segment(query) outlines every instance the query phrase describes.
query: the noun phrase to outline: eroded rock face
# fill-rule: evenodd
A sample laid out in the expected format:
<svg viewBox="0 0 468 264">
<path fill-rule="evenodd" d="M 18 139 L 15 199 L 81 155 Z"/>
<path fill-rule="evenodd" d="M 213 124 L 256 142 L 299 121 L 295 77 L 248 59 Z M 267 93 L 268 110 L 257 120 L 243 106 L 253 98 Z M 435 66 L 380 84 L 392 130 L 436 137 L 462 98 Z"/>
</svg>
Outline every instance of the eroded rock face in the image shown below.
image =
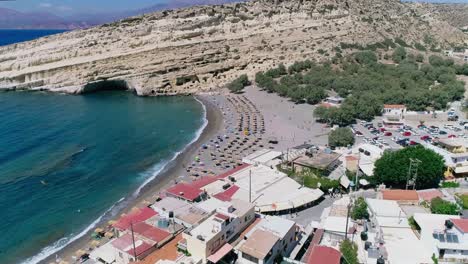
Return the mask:
<svg viewBox="0 0 468 264">
<path fill-rule="evenodd" d="M 79 30 L 0 48 L 0 89 L 38 89 L 71 93 L 84 93 L 91 82 L 94 88 L 104 86 L 96 83 L 106 80 L 121 82 L 139 95 L 161 95 L 203 92 L 215 90 L 242 74 L 248 74 L 252 79 L 257 71 L 268 69 L 282 63 L 287 64 L 306 59 L 326 60 L 332 56 L 334 48 L 341 42 L 366 44 L 401 36 L 408 42 L 422 42 L 425 35 L 430 34 L 441 45 L 464 42 L 467 35 L 444 22 L 432 19 L 428 20 L 415 15 L 411 8 L 397 0 L 258 0 L 252 2 L 214 6 L 203 6 L 155 13 L 131 18 L 85 30 Z"/>
</svg>

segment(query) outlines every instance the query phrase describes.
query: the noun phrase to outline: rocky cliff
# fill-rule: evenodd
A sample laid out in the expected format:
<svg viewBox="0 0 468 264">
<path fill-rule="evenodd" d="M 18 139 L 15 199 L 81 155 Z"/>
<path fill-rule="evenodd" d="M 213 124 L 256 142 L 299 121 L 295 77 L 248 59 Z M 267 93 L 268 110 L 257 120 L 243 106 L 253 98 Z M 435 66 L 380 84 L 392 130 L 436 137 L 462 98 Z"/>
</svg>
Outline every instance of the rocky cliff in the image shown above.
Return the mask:
<svg viewBox="0 0 468 264">
<path fill-rule="evenodd" d="M 122 20 L 118 22 L 84 30 L 79 30 L 0 48 L 0 89 L 37 89 L 71 93 L 80 93 L 109 88 L 134 90 L 138 95 L 156 95 L 192 93 L 215 90 L 244 72 L 252 77 L 257 71 L 266 69 L 281 63 L 286 64 L 305 59 L 327 60 L 331 57 L 334 49 L 340 42 L 366 44 L 389 38 L 401 37 L 408 43 L 422 42 L 425 36 L 430 35 L 435 42 L 442 46 L 466 41 L 466 35 L 446 22 L 431 18 L 427 19 L 417 14 L 412 7 L 397 0 L 258 0 L 250 2 L 213 6 L 202 6 L 154 13 Z"/>
</svg>

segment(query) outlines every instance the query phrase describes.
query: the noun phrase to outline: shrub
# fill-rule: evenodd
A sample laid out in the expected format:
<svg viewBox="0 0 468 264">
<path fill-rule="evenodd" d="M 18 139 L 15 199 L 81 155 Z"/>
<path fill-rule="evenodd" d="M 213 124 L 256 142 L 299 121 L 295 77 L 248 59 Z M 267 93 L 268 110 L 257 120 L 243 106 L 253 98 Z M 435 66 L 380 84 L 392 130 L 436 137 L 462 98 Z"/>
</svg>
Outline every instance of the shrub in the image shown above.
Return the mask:
<svg viewBox="0 0 468 264">
<path fill-rule="evenodd" d="M 377 57 L 374 52 L 370 51 L 362 51 L 354 54 L 354 56 L 356 60 L 359 64 L 372 64 L 377 62 Z"/>
<path fill-rule="evenodd" d="M 227 85 L 228 89 L 233 93 L 238 93 L 242 91 L 246 86 L 250 85 L 247 75 L 244 74 L 240 76 Z"/>
<path fill-rule="evenodd" d="M 457 188 L 461 185 L 457 182 L 442 182 L 441 187 L 444 188 Z"/>
<path fill-rule="evenodd" d="M 466 194 L 457 194 L 458 199 L 459 197 L 459 202 L 461 205 L 463 209 L 468 209 L 468 195 Z"/>
<path fill-rule="evenodd" d="M 353 132 L 349 128 L 345 127 L 341 128 L 338 128 L 332 131 L 329 135 L 328 142 L 329 142 L 329 146 L 334 147 L 345 147 L 354 144 L 354 140 L 355 141 Z"/>
<path fill-rule="evenodd" d="M 364 198 L 363 197 L 359 197 L 356 201 L 355 203 L 352 211 L 351 216 L 354 220 L 364 219 L 368 219 L 369 218 L 369 214 L 367 210 L 367 203 L 366 203 Z"/>
<path fill-rule="evenodd" d="M 437 198 L 432 199 L 430 208 L 432 213 L 437 214 L 459 215 L 459 211 L 457 205 L 453 203 L 444 200 L 439 197 L 435 197 Z"/>
<path fill-rule="evenodd" d="M 392 58 L 394 62 L 399 63 L 406 59 L 407 54 L 405 49 L 403 47 L 399 47 L 395 49 L 392 55 Z"/>
<path fill-rule="evenodd" d="M 357 251 L 358 249 L 357 245 L 349 240 L 343 240 L 341 243 L 340 248 L 340 252 L 342 253 L 342 257 L 346 260 L 345 261 L 344 263 L 351 264 L 358 264 L 358 255 Z"/>
</svg>

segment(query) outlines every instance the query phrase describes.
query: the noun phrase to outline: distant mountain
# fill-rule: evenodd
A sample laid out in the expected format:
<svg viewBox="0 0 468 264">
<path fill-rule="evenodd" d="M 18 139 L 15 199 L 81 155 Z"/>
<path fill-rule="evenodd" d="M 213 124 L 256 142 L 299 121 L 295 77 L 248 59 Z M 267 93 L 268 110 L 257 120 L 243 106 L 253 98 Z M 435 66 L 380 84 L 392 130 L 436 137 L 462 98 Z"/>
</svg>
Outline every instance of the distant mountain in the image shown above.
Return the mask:
<svg viewBox="0 0 468 264">
<path fill-rule="evenodd" d="M 162 10 L 173 9 L 187 7 L 198 5 L 215 5 L 236 2 L 240 2 L 243 0 L 172 0 L 165 3 L 163 3 L 141 9 L 110 13 L 98 13 L 90 14 L 88 13 L 76 14 L 70 17 L 61 17 L 49 12 L 20 12 L 12 9 L 0 8 L 0 28 L 7 29 L 70 29 L 85 28 L 118 20 L 126 17 L 144 14 Z"/>
</svg>

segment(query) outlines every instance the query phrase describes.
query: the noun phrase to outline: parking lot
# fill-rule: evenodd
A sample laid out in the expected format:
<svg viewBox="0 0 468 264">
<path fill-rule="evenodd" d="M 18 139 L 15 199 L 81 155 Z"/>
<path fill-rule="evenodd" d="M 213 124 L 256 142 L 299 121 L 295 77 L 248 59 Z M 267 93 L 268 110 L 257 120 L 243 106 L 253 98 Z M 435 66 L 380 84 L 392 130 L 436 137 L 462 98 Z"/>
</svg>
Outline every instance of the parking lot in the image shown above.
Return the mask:
<svg viewBox="0 0 468 264">
<path fill-rule="evenodd" d="M 423 142 L 432 143 L 436 142 L 438 139 L 451 138 L 468 138 L 468 134 L 464 127 L 464 121 L 444 121 L 445 117 L 441 117 L 424 120 L 423 125 L 418 118 L 413 116 L 404 123 L 406 124 L 403 128 L 389 130 L 382 126 L 382 118 L 377 118 L 372 122 L 359 121 L 351 127 L 356 137 L 356 143 L 368 143 L 383 148 L 387 148 L 398 149 L 406 146 L 419 144 Z"/>
</svg>

